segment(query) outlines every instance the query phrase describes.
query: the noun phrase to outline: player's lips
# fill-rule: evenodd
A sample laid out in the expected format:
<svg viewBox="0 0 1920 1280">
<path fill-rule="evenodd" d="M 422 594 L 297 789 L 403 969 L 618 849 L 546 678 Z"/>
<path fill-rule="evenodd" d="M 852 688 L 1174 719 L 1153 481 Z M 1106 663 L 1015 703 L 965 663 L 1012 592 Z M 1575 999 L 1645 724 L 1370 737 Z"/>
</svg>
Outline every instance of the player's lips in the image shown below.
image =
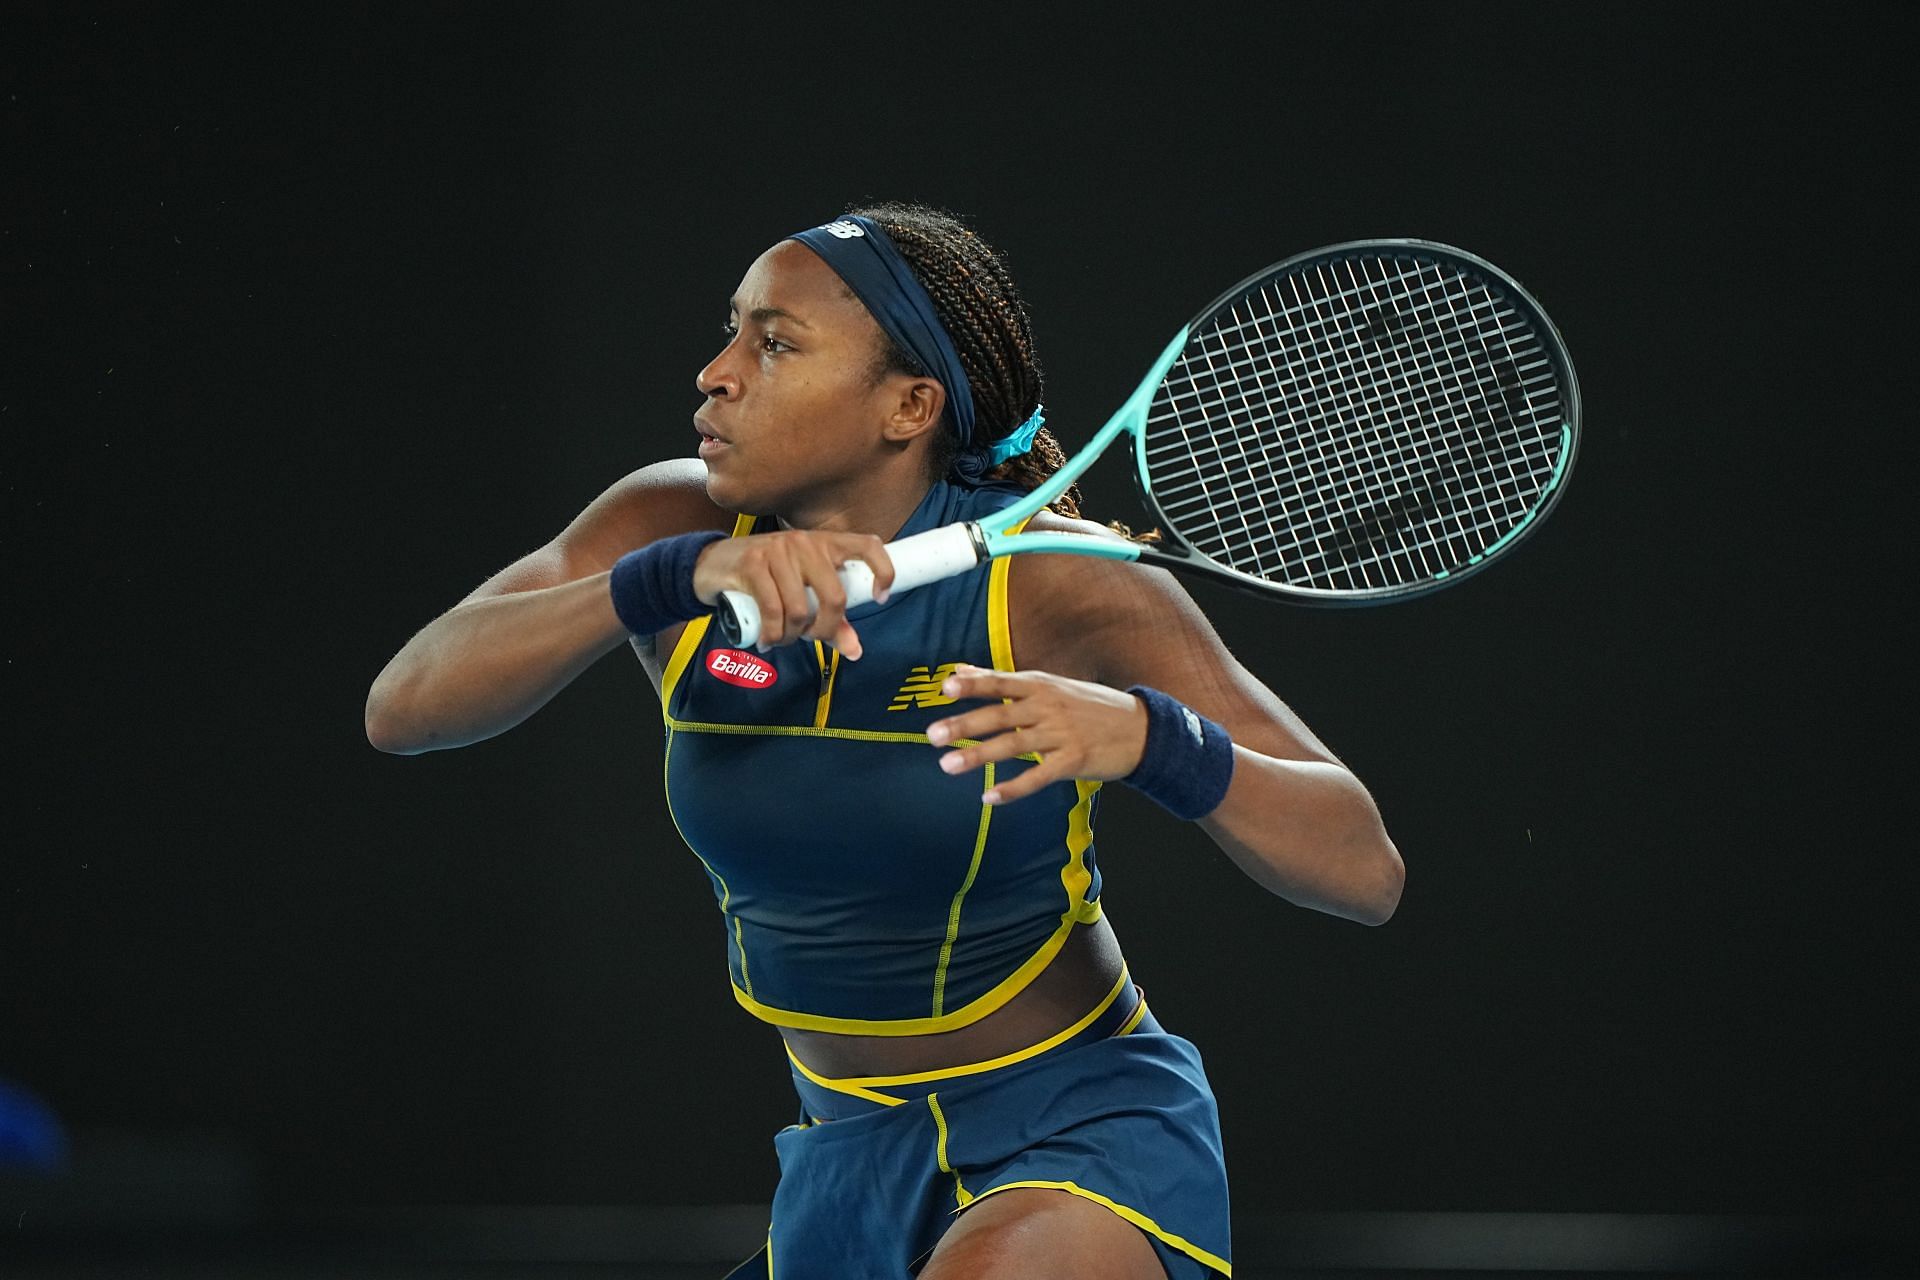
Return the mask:
<svg viewBox="0 0 1920 1280">
<path fill-rule="evenodd" d="M 698 452 L 703 459 L 728 448 L 731 444 L 696 414 L 694 424 L 700 437 Z"/>
</svg>

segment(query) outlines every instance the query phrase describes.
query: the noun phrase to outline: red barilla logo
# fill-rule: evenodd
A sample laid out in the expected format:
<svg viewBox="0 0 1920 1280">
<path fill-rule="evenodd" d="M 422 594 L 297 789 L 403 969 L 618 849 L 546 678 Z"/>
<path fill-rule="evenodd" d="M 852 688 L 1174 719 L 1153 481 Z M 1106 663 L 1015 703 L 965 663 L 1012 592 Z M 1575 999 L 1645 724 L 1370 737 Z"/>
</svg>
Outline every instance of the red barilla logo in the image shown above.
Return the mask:
<svg viewBox="0 0 1920 1280">
<path fill-rule="evenodd" d="M 716 677 L 728 683 L 747 688 L 766 688 L 776 683 L 777 673 L 771 665 L 756 657 L 741 651 L 729 649 L 717 649 L 710 652 L 706 662 L 707 670 Z"/>
</svg>

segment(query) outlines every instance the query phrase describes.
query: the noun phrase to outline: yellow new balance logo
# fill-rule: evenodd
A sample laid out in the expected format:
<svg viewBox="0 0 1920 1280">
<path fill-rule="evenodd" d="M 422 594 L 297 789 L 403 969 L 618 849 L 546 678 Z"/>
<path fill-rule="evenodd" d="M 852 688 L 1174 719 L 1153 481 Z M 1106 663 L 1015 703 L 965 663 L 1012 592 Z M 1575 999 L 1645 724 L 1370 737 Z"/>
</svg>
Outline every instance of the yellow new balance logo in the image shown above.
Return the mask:
<svg viewBox="0 0 1920 1280">
<path fill-rule="evenodd" d="M 931 668 L 924 666 L 915 666 L 887 710 L 900 711 L 912 708 L 928 708 L 952 704 L 958 700 L 941 693 L 941 687 L 948 677 L 953 676 L 957 663 L 947 663 Z"/>
</svg>

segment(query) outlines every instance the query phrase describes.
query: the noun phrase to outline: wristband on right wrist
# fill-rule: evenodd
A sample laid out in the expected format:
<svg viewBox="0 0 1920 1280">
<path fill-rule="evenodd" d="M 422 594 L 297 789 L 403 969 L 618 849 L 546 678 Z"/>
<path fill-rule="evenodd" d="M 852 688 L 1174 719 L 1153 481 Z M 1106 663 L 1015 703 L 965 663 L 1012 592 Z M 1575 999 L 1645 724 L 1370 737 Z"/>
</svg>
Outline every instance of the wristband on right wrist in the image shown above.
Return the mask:
<svg viewBox="0 0 1920 1280">
<path fill-rule="evenodd" d="M 1144 703 L 1148 713 L 1148 733 L 1139 766 L 1121 781 L 1139 790 L 1180 818 L 1191 821 L 1205 816 L 1219 806 L 1230 785 L 1234 763 L 1231 737 L 1223 727 L 1161 691 L 1141 684 L 1126 690 Z"/>
<path fill-rule="evenodd" d="M 729 537 L 724 531 L 696 531 L 658 540 L 620 557 L 610 573 L 609 588 L 615 613 L 627 630 L 637 635 L 650 635 L 676 623 L 688 621 L 710 611 L 693 590 L 693 571 L 700 554 L 709 543 Z"/>
</svg>

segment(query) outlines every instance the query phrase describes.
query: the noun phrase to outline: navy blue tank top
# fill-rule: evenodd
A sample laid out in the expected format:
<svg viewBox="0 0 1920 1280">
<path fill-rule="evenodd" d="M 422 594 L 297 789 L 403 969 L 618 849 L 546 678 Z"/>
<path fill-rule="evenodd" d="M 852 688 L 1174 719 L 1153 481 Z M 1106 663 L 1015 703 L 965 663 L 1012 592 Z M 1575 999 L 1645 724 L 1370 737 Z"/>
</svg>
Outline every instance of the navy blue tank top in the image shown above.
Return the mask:
<svg viewBox="0 0 1920 1280">
<path fill-rule="evenodd" d="M 858 663 L 812 641 L 758 653 L 728 649 L 702 618 L 688 624 L 663 673 L 667 796 L 673 820 L 711 879 L 725 927 L 730 975 L 736 998 L 752 1014 L 776 1025 L 861 1034 L 917 1035 L 964 1027 L 1005 1004 L 1052 962 L 1074 925 L 1098 920 L 1100 881 L 1092 839 L 1099 783 L 1065 780 L 1003 807 L 982 805 L 982 791 L 1031 767 L 1032 755 L 952 778 L 940 771 L 925 726 L 965 708 L 939 692 L 954 663 L 1015 670 L 1006 599 L 1011 558 L 851 611 L 864 648 Z M 1022 495 L 1006 487 L 970 488 L 936 482 L 896 538 L 1000 510 Z M 751 533 L 756 520 L 742 515 L 733 535 Z"/>
</svg>

